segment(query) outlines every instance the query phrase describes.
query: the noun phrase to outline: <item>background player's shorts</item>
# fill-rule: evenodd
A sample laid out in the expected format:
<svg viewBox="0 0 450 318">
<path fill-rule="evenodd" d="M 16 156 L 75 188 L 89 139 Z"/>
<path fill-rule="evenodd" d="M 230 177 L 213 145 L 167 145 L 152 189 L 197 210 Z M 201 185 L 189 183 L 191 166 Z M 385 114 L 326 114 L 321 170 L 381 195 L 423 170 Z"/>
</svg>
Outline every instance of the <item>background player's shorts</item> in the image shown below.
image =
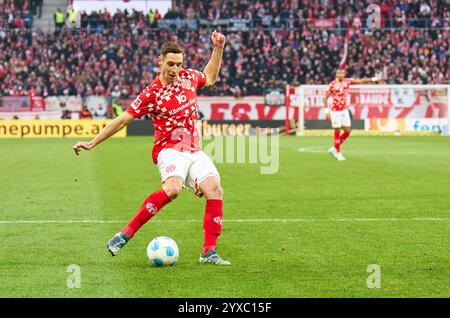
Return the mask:
<svg viewBox="0 0 450 318">
<path fill-rule="evenodd" d="M 203 196 L 199 188 L 199 184 L 209 176 L 215 176 L 220 179 L 219 173 L 211 159 L 202 151 L 198 151 L 193 153 L 187 152 L 182 152 L 168 148 L 160 151 L 158 155 L 158 161 L 157 165 L 163 183 L 168 178 L 174 176 L 180 178 L 183 182 L 183 187 L 187 187 L 192 192 L 199 197 Z"/>
<path fill-rule="evenodd" d="M 348 109 L 345 109 L 341 111 L 331 111 L 330 113 L 331 123 L 333 128 L 350 127 L 351 127 L 351 121 L 350 114 Z"/>
</svg>

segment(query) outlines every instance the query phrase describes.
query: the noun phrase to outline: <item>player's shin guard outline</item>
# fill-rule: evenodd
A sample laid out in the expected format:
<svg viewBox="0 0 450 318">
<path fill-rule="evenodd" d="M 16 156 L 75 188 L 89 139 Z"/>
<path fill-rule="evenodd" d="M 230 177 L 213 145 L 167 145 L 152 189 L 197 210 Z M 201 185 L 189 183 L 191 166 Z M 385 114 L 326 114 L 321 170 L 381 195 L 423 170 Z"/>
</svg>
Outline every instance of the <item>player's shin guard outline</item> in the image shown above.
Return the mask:
<svg viewBox="0 0 450 318">
<path fill-rule="evenodd" d="M 216 249 L 217 240 L 221 233 L 222 227 L 222 220 L 223 216 L 222 205 L 222 200 L 207 200 L 206 204 L 203 224 L 204 234 L 204 239 L 203 254 Z"/>
<path fill-rule="evenodd" d="M 348 131 L 345 131 L 341 134 L 340 139 L 340 144 L 342 145 L 343 142 L 350 136 L 351 132 L 350 131 L 346 132 Z"/>
<path fill-rule="evenodd" d="M 133 237 L 136 232 L 155 215 L 167 204 L 172 201 L 166 193 L 162 188 L 161 190 L 154 192 L 144 201 L 139 210 L 133 218 L 126 227 L 121 230 L 130 238 Z"/>
</svg>

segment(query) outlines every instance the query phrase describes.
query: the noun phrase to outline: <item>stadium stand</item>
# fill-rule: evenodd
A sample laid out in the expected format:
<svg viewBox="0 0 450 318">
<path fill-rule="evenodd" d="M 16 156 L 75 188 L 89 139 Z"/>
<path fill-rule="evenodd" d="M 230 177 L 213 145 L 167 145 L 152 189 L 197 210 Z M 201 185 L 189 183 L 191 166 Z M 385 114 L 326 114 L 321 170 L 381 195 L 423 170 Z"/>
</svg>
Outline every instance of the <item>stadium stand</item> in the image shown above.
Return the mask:
<svg viewBox="0 0 450 318">
<path fill-rule="evenodd" d="M 342 55 L 344 38 L 350 39 L 347 65 L 348 73 L 354 76 L 363 77 L 376 75 L 385 77 L 387 83 L 434 84 L 446 83 L 450 77 L 449 56 L 449 37 L 450 5 L 444 1 L 389 1 L 381 7 L 382 17 L 382 29 L 370 30 L 364 27 L 362 21 L 368 17 L 364 10 L 371 1 L 258 1 L 198 1 L 174 0 L 173 9 L 163 16 L 134 11 L 81 13 L 80 28 L 64 28 L 54 32 L 30 31 L 33 18 L 27 0 L 0 0 L 2 4 L 0 11 L 0 96 L 15 96 L 33 94 L 44 96 L 60 95 L 107 96 L 132 96 L 148 84 L 158 70 L 157 58 L 161 44 L 166 41 L 176 41 L 186 48 L 185 67 L 202 69 L 206 63 L 211 47 L 209 36 L 212 27 L 216 27 L 227 35 L 228 43 L 226 47 L 219 85 L 202 90 L 202 94 L 212 96 L 236 96 L 263 95 L 263 88 L 272 86 L 328 83 L 333 77 Z M 311 22 L 318 19 L 336 21 L 335 27 L 324 29 L 311 27 Z M 216 21 L 247 21 L 244 27 L 232 27 L 228 24 L 218 25 Z M 183 21 L 195 21 L 195 24 L 182 24 Z M 170 21 L 177 21 L 178 25 L 171 25 Z"/>
</svg>

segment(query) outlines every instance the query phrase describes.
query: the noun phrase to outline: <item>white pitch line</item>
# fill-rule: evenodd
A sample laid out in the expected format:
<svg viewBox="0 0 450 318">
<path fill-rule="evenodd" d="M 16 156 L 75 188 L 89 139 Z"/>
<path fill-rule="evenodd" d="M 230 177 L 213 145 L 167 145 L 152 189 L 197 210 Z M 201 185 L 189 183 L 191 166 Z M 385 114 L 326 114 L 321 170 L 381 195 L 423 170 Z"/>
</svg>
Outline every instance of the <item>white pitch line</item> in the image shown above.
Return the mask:
<svg viewBox="0 0 450 318">
<path fill-rule="evenodd" d="M 287 219 L 268 218 L 266 219 L 225 219 L 224 222 L 237 223 L 244 223 L 248 222 L 252 223 L 271 222 L 283 222 L 281 223 L 294 222 L 302 223 L 311 222 L 386 222 L 409 221 L 439 221 L 446 222 L 450 221 L 450 218 L 436 217 L 417 217 L 413 218 L 340 218 L 318 219 L 297 218 Z M 126 223 L 129 221 L 121 220 L 49 220 L 1 220 L 0 224 L 109 224 Z M 151 223 L 193 223 L 202 222 L 202 220 L 186 219 L 188 220 L 152 220 Z"/>
<path fill-rule="evenodd" d="M 369 150 L 369 151 L 362 149 L 348 149 L 344 151 L 345 153 L 366 154 L 380 154 L 385 153 L 405 155 L 413 155 L 420 154 L 418 155 L 440 154 L 445 154 L 448 152 L 434 151 L 404 151 L 397 149 L 381 152 L 383 151 Z M 328 154 L 328 149 L 330 148 L 318 147 L 306 147 L 304 148 L 299 148 L 298 151 L 304 153 L 317 153 Z"/>
</svg>

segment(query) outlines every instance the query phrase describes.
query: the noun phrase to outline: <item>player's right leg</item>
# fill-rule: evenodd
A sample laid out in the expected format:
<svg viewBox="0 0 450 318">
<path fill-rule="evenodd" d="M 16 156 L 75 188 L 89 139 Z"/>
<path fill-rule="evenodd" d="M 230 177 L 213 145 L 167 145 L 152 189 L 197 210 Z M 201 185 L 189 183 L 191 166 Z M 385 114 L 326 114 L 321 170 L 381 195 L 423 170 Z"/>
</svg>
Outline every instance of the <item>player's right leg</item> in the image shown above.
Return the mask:
<svg viewBox="0 0 450 318">
<path fill-rule="evenodd" d="M 340 137 L 342 125 L 342 111 L 331 111 L 330 114 L 331 123 L 332 127 L 334 130 L 334 143 L 333 147 L 329 148 L 328 152 L 336 159 L 339 160 L 340 149 L 341 141 Z"/>
<path fill-rule="evenodd" d="M 339 140 L 340 134 L 340 128 L 336 128 L 335 130 L 334 128 L 334 145 L 328 149 L 328 153 L 338 160 L 338 157 L 340 153 L 340 138 Z"/>
<path fill-rule="evenodd" d="M 150 196 L 145 199 L 138 211 L 129 223 L 107 243 L 108 250 L 114 257 L 135 234 L 138 230 L 154 216 L 167 204 L 176 198 L 182 190 L 184 181 L 190 164 L 190 162 L 176 151 L 169 149 L 163 149 L 158 157 L 158 167 L 162 180 L 163 184 L 161 189 L 152 193 Z"/>
</svg>

